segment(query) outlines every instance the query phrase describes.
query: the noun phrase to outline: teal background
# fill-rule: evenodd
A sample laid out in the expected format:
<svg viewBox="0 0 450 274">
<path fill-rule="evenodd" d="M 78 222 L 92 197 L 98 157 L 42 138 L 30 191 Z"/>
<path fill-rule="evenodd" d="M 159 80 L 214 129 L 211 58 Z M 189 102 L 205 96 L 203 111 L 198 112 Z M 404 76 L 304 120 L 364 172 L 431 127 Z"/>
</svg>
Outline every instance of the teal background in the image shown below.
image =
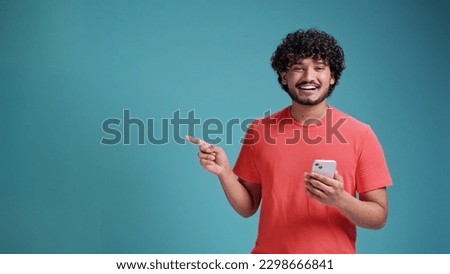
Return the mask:
<svg viewBox="0 0 450 274">
<path fill-rule="evenodd" d="M 112 137 L 102 132 L 101 121 L 113 117 L 122 119 L 123 109 L 130 109 L 131 116 L 145 120 L 169 118 L 178 110 L 183 118 L 194 108 L 197 119 L 217 118 L 224 122 L 233 118 L 261 117 L 268 109 L 275 111 L 289 104 L 290 100 L 279 87 L 269 62 L 272 52 L 286 34 L 299 28 L 318 27 L 336 36 L 345 50 L 347 67 L 330 101 L 335 106 L 365 122 L 371 124 L 383 145 L 394 183 L 389 190 L 390 213 L 386 227 L 378 231 L 359 229 L 357 246 L 360 253 L 450 253 L 449 168 L 449 1 L 336 1 L 332 0 L 310 1 L 124 1 L 10 1 L 0 0 L 0 100 L 1 104 L 0 181 L 0 253 L 249 253 L 256 237 L 258 215 L 244 220 L 229 205 L 216 178 L 198 166 L 195 146 L 177 144 L 172 140 L 166 145 L 137 144 L 137 126 L 132 127 L 131 145 L 102 145 L 99 140 Z M 231 161 L 235 161 L 243 132 L 235 128 L 232 145 L 223 144 Z M 194 132 L 201 137 L 202 129 L 198 125 Z M 157 126 L 155 136 L 162 134 Z"/>
</svg>

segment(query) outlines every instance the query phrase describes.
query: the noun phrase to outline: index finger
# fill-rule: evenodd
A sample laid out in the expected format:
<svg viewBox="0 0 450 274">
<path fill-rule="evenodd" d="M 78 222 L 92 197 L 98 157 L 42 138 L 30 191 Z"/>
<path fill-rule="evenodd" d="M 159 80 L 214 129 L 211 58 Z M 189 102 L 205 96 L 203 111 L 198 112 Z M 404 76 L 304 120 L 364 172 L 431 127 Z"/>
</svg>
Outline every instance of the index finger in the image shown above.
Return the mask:
<svg viewBox="0 0 450 274">
<path fill-rule="evenodd" d="M 190 142 L 197 145 L 201 145 L 205 143 L 202 139 L 187 135 L 185 135 L 185 139 Z"/>
<path fill-rule="evenodd" d="M 331 178 L 322 174 L 314 172 L 311 172 L 309 176 L 327 185 L 331 185 L 332 183 L 333 178 Z"/>
</svg>

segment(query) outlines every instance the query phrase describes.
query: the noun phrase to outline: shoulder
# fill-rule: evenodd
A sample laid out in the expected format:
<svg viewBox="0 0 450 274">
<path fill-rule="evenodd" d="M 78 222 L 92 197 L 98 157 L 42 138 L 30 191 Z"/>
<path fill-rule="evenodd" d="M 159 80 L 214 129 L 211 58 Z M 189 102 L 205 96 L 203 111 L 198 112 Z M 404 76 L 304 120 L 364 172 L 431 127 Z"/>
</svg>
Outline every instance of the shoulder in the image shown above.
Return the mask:
<svg viewBox="0 0 450 274">
<path fill-rule="evenodd" d="M 371 131 L 371 126 L 368 124 L 359 120 L 353 116 L 346 113 L 335 107 L 331 106 L 328 107 L 331 111 L 331 120 L 333 124 L 340 123 L 348 130 L 352 131 L 359 134 L 366 132 Z"/>
<path fill-rule="evenodd" d="M 267 116 L 254 119 L 253 122 L 248 125 L 247 131 L 245 137 L 243 141 L 243 145 L 254 145 L 261 142 L 259 142 L 267 132 L 273 129 L 272 125 L 278 124 L 282 120 L 289 116 L 290 110 L 290 106 L 289 106 L 277 111 L 274 113 L 270 113 L 270 110 L 264 114 Z"/>
<path fill-rule="evenodd" d="M 334 133 L 338 131 L 347 143 L 351 144 L 355 147 L 355 151 L 358 155 L 362 155 L 364 151 L 372 151 L 381 150 L 381 145 L 375 133 L 370 125 L 357 119 L 335 108 L 333 110 L 333 125 L 329 128 L 335 129 L 340 120 L 338 119 L 343 119 L 344 122 L 342 123 L 341 127 L 333 131 Z"/>
</svg>

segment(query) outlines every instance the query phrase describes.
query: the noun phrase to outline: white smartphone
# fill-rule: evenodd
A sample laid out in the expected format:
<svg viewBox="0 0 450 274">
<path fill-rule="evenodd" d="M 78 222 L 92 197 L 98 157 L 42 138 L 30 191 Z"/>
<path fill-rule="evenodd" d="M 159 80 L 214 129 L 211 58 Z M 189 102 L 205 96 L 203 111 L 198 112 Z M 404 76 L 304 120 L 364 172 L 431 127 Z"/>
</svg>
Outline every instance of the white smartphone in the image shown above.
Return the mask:
<svg viewBox="0 0 450 274">
<path fill-rule="evenodd" d="M 330 177 L 330 178 L 334 178 L 334 174 L 336 169 L 336 161 L 334 160 L 326 160 L 316 159 L 318 160 L 314 160 L 312 167 L 312 171 Z"/>
</svg>

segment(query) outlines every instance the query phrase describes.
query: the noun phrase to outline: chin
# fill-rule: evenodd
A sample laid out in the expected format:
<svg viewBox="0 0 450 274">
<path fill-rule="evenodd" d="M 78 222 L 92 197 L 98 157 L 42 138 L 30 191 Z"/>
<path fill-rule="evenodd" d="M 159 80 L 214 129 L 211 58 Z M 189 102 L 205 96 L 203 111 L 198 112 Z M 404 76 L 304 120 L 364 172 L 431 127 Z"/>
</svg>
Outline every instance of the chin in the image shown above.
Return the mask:
<svg viewBox="0 0 450 274">
<path fill-rule="evenodd" d="M 320 98 L 310 99 L 309 98 L 307 99 L 297 98 L 297 100 L 293 100 L 296 102 L 301 105 L 309 106 L 313 106 L 318 105 L 324 101 L 325 101 L 326 97 L 322 98 L 318 97 Z"/>
</svg>

